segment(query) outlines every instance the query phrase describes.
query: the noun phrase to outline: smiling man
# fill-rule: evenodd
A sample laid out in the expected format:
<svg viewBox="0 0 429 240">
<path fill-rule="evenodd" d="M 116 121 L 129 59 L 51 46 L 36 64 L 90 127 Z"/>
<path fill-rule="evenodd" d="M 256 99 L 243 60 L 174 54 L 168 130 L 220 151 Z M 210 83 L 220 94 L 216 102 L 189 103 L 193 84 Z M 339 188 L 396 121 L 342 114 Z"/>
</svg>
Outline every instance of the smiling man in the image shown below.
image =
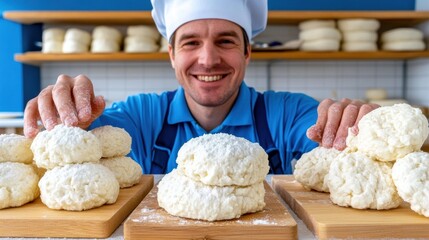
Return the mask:
<svg viewBox="0 0 429 240">
<path fill-rule="evenodd" d="M 176 91 L 158 94 L 141 94 L 129 97 L 126 101 L 114 103 L 112 107 L 104 110 L 105 104 L 103 98 L 94 94 L 92 83 L 87 77 L 81 75 L 74 78 L 63 75 L 59 76 L 56 84 L 43 90 L 38 97 L 28 102 L 24 118 L 24 131 L 27 136 L 34 137 L 37 133 L 37 120 L 41 120 L 44 126 L 49 130 L 61 122 L 67 125 L 91 129 L 103 125 L 111 125 L 123 128 L 133 137 L 132 148 L 130 156 L 142 166 L 144 173 L 168 173 L 177 166 L 176 160 L 178 149 L 189 140 L 207 133 L 229 133 L 258 143 L 269 153 L 271 172 L 279 174 L 292 172 L 292 159 L 299 159 L 302 154 L 311 150 L 319 144 L 328 147 L 344 148 L 348 127 L 357 132 L 356 124 L 362 116 L 376 107 L 347 99 L 338 102 L 328 99 L 320 103 L 310 97 L 303 94 L 270 91 L 259 93 L 245 84 L 245 72 L 251 56 L 250 40 L 265 29 L 267 18 L 267 0 L 152 0 L 153 9 L 152 14 L 158 29 L 169 42 L 169 52 L 171 63 L 180 86 Z"/>
</svg>

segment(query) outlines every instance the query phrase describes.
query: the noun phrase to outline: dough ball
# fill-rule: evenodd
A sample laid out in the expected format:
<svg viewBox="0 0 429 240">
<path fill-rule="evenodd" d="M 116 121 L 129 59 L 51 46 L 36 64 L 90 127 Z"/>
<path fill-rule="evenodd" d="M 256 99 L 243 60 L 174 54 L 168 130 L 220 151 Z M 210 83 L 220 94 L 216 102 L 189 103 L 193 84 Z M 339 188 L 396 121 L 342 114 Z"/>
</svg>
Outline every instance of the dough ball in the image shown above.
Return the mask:
<svg viewBox="0 0 429 240">
<path fill-rule="evenodd" d="M 377 32 L 371 31 L 348 31 L 346 32 L 342 32 L 342 36 L 344 41 L 347 42 L 371 42 L 376 43 L 376 42 L 378 38 Z"/>
<path fill-rule="evenodd" d="M 335 21 L 333 20 L 308 20 L 306 21 L 300 22 L 298 26 L 300 30 L 307 30 L 319 28 L 335 28 Z"/>
<path fill-rule="evenodd" d="M 102 155 L 102 148 L 99 140 L 95 135 L 80 128 L 76 127 L 68 127 L 62 124 L 55 127 L 55 128 L 49 131 L 45 131 L 41 132 L 36 136 L 31 145 L 31 149 L 34 154 L 34 159 L 37 166 L 42 168 L 51 169 L 57 166 L 63 166 L 69 164 L 89 162 L 99 162 Z"/>
<path fill-rule="evenodd" d="M 326 39 L 341 40 L 341 35 L 339 31 L 337 29 L 333 28 L 314 28 L 316 29 L 305 30 L 300 32 L 299 35 L 299 39 L 305 41 L 309 41 L 322 39 Z"/>
<path fill-rule="evenodd" d="M 190 179 L 183 175 L 176 168 L 170 173 L 165 175 L 158 185 L 158 195 L 157 195 L 159 206 L 163 208 L 169 213 L 176 216 L 210 221 L 231 219 L 240 217 L 242 214 L 255 212 L 263 209 L 265 205 L 264 199 L 265 191 L 263 182 L 256 183 L 252 185 L 244 187 L 240 186 L 229 186 L 225 187 L 209 186 Z"/>
<path fill-rule="evenodd" d="M 382 33 L 381 37 L 381 41 L 384 42 L 408 41 L 419 41 L 423 40 L 424 37 L 423 32 L 417 29 L 413 28 L 396 28 Z"/>
<path fill-rule="evenodd" d="M 88 32 L 87 31 L 76 28 L 70 28 L 66 30 L 64 41 L 67 42 L 78 42 L 85 46 L 87 46 L 90 44 L 91 40 L 91 34 Z"/>
<path fill-rule="evenodd" d="M 407 41 L 403 41 L 389 42 L 383 43 L 382 48 L 383 50 L 390 51 L 421 51 L 425 49 L 425 43 L 421 40 L 409 40 Z"/>
<path fill-rule="evenodd" d="M 349 52 L 366 51 L 377 51 L 378 48 L 376 43 L 374 42 L 344 42 L 342 45 L 342 50 Z"/>
<path fill-rule="evenodd" d="M 65 37 L 65 30 L 60 28 L 46 28 L 48 29 L 44 29 L 42 35 L 42 41 L 45 42 L 50 41 L 59 42 L 63 42 Z"/>
<path fill-rule="evenodd" d="M 312 189 L 323 192 L 329 192 L 329 189 L 325 180 L 327 173 L 328 175 L 329 170 L 332 160 L 336 158 L 341 152 L 333 148 L 316 147 L 311 151 L 303 154 L 296 164 L 295 169 L 293 174 L 296 180 L 302 184 L 305 188 Z"/>
<path fill-rule="evenodd" d="M 129 157 L 114 157 L 110 158 L 102 158 L 100 163 L 111 170 L 115 174 L 116 178 L 119 182 L 120 188 L 130 187 L 140 182 L 142 174 L 142 169 L 139 164 Z"/>
<path fill-rule="evenodd" d="M 380 107 L 365 115 L 358 124 L 359 132 L 356 137 L 350 132 L 347 138 L 347 146 L 365 153 L 369 156 L 381 161 L 394 161 L 399 158 L 403 157 L 409 153 L 420 150 L 429 133 L 428 121 L 419 108 L 414 108 L 407 104 L 397 104 L 390 106 Z"/>
<path fill-rule="evenodd" d="M 152 26 L 140 25 L 136 25 L 134 26 L 129 26 L 127 29 L 127 35 L 130 36 L 134 36 L 147 37 L 151 39 L 156 42 L 160 39 L 161 35 L 156 28 L 157 27 Z"/>
<path fill-rule="evenodd" d="M 62 53 L 63 43 L 64 42 L 56 41 L 44 41 L 42 45 L 42 52 L 45 53 Z"/>
<path fill-rule="evenodd" d="M 340 47 L 340 41 L 331 39 L 318 39 L 320 40 L 307 41 L 303 42 L 301 46 L 300 45 L 300 50 L 305 51 L 338 51 Z"/>
<path fill-rule="evenodd" d="M 421 215 L 429 217 L 429 174 L 429 153 L 423 152 L 415 152 L 409 154 L 402 158 L 396 161 L 392 169 L 392 177 L 399 194 L 405 201 L 410 203 L 411 209 Z"/>
<path fill-rule="evenodd" d="M 21 163 L 13 162 L 0 162 L 0 209 L 11 207 L 16 207 L 21 206 L 27 203 L 32 201 L 39 196 L 39 190 L 37 185 L 39 180 L 39 178 L 32 167 L 32 166 Z"/>
<path fill-rule="evenodd" d="M 96 53 L 105 53 L 118 52 L 120 49 L 119 43 L 115 41 L 110 39 L 93 39 L 91 43 L 91 52 Z"/>
<path fill-rule="evenodd" d="M 391 176 L 391 169 L 393 164 L 390 162 L 381 162 L 373 159 L 360 152 L 345 152 L 343 151 L 331 164 L 327 179 L 330 195 L 332 202 L 340 206 L 349 207 L 360 209 L 375 209 L 379 210 L 396 208 L 401 204 L 402 200 L 397 192 Z"/>
<path fill-rule="evenodd" d="M 33 159 L 33 153 L 30 148 L 31 144 L 32 144 L 32 140 L 21 135 L 15 134 L 0 134 L 0 162 L 15 162 L 28 163 L 26 164 L 32 163 Z"/>
<path fill-rule="evenodd" d="M 48 207 L 52 209 L 61 209 L 73 211 L 80 211 L 95 208 L 105 204 L 111 204 L 115 203 L 119 194 L 119 184 L 114 174 L 107 168 L 101 164 L 91 163 L 85 163 L 81 164 L 71 164 L 55 168 L 46 172 L 39 182 L 39 186 L 41 193 L 40 197 L 43 203 Z"/>
<path fill-rule="evenodd" d="M 93 39 L 101 39 L 110 40 L 115 42 L 118 44 L 120 43 L 122 39 L 122 35 L 120 31 L 115 28 L 106 26 L 98 26 L 93 29 L 92 36 Z"/>
<path fill-rule="evenodd" d="M 241 186 L 245 186 L 260 182 L 264 180 L 269 170 L 268 156 L 262 147 L 257 143 L 253 143 L 243 138 L 228 134 L 222 133 L 216 134 L 207 134 L 190 140 L 183 145 L 179 150 L 177 159 L 178 169 L 191 179 L 208 185 L 223 186 L 236 185 Z"/>
<path fill-rule="evenodd" d="M 89 45 L 86 45 L 80 42 L 71 40 L 67 40 L 63 42 L 62 48 L 62 52 L 65 53 L 84 53 L 89 51 Z"/>
<path fill-rule="evenodd" d="M 119 156 L 124 156 L 128 154 L 131 150 L 132 138 L 125 129 L 108 125 L 96 128 L 90 131 L 93 134 L 98 138 L 101 144 L 102 148 L 102 157 L 107 158 Z"/>
<path fill-rule="evenodd" d="M 377 31 L 380 27 L 380 22 L 376 19 L 341 19 L 337 21 L 338 25 L 338 28 L 342 31 L 346 32 L 347 31 Z"/>
</svg>

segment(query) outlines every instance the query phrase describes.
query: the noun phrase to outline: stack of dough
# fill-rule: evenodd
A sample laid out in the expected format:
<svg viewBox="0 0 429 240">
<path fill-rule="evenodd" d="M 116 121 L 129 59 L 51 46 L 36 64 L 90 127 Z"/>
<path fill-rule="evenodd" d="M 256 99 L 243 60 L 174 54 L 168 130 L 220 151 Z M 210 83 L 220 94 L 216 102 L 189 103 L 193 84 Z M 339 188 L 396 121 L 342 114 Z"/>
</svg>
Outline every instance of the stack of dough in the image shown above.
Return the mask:
<svg viewBox="0 0 429 240">
<path fill-rule="evenodd" d="M 338 27 L 341 31 L 343 37 L 342 50 L 345 51 L 378 51 L 377 42 L 378 36 L 377 32 L 380 27 L 379 21 L 375 19 L 342 19 L 338 21 Z"/>
<path fill-rule="evenodd" d="M 163 37 L 162 37 L 160 41 L 160 47 L 159 52 L 168 52 L 168 46 L 169 44 L 167 39 Z"/>
<path fill-rule="evenodd" d="M 39 190 L 37 185 L 39 180 L 39 177 L 31 164 L 33 160 L 33 154 L 30 149 L 31 139 L 28 139 L 23 136 L 15 134 L 1 134 L 0 137 L 0 209 L 12 207 L 18 207 L 32 201 L 39 196 Z"/>
<path fill-rule="evenodd" d="M 299 38 L 302 42 L 299 50 L 306 51 L 338 51 L 340 44 L 341 36 L 340 32 L 336 29 L 334 20 L 309 20 L 299 23 L 299 30 L 300 28 Z"/>
<path fill-rule="evenodd" d="M 120 49 L 122 39 L 122 35 L 120 31 L 112 27 L 104 26 L 98 26 L 93 29 L 92 36 L 91 48 L 91 52 L 96 53 L 105 53 L 118 52 Z"/>
<path fill-rule="evenodd" d="M 132 141 L 131 136 L 124 129 L 107 125 L 90 130 L 100 141 L 102 149 L 102 157 L 100 162 L 114 173 L 118 181 L 121 189 L 122 188 L 130 187 L 140 182 L 142 173 L 142 169 L 140 165 L 131 158 L 126 156 L 130 152 Z"/>
<path fill-rule="evenodd" d="M 64 30 L 60 28 L 48 28 L 44 30 L 43 29 L 42 40 L 42 52 L 45 53 L 62 53 L 62 48 L 65 36 L 65 30 Z"/>
<path fill-rule="evenodd" d="M 412 28 L 397 28 L 385 32 L 381 35 L 382 49 L 388 51 L 420 51 L 425 49 L 425 44 L 423 41 L 423 34 L 420 30 Z"/>
<path fill-rule="evenodd" d="M 43 177 L 39 180 L 40 195 L 42 202 L 48 207 L 52 209 L 61 209 L 73 211 L 80 211 L 98 207 L 104 204 L 114 204 L 119 194 L 119 184 L 113 172 L 100 163 L 100 159 L 102 155 L 102 148 L 100 143 L 96 136 L 91 133 L 77 127 L 67 127 L 63 125 L 57 125 L 53 130 L 40 132 L 32 142 L 31 147 L 36 165 L 47 170 Z"/>
<path fill-rule="evenodd" d="M 262 210 L 265 205 L 264 199 L 265 191 L 263 182 L 269 170 L 268 157 L 263 148 L 256 143 L 252 143 L 246 139 L 223 133 L 207 134 L 190 140 L 179 149 L 177 161 L 178 167 L 164 177 L 158 185 L 158 204 L 169 213 L 176 216 L 211 221 L 237 218 L 244 214 Z"/>
<path fill-rule="evenodd" d="M 76 28 L 68 28 L 65 34 L 65 39 L 63 43 L 63 53 L 81 53 L 88 52 L 91 41 L 91 36 L 89 32 Z"/>
<path fill-rule="evenodd" d="M 154 52 L 158 51 L 159 47 L 158 42 L 161 36 L 155 27 L 142 25 L 135 26 L 129 26 L 127 30 L 127 37 L 125 38 L 124 49 L 125 52 Z"/>
</svg>

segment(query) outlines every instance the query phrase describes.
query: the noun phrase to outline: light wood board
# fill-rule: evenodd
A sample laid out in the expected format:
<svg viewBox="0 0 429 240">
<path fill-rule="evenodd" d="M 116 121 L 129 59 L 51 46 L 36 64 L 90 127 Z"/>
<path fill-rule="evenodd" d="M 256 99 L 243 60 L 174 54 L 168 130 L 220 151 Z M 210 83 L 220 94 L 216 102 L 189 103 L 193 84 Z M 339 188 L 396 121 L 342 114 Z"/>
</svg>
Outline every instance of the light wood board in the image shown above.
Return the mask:
<svg viewBox="0 0 429 240">
<path fill-rule="evenodd" d="M 280 176 L 273 176 L 271 181 L 274 189 L 284 200 L 313 233 L 319 239 L 348 238 L 346 239 L 357 238 L 429 238 L 429 218 L 419 215 L 410 209 L 409 205 L 404 202 L 399 208 L 388 210 L 363 210 L 337 206 L 330 201 L 329 193 L 323 193 L 315 191 L 306 190 L 300 183 L 295 180 L 293 176 L 284 175 Z M 428 199 L 422 199 L 422 201 L 428 201 Z"/>
<path fill-rule="evenodd" d="M 268 184 L 265 181 L 265 186 L 266 192 L 265 197 L 266 207 L 260 212 L 243 215 L 239 219 L 212 222 L 195 220 L 173 216 L 169 214 L 163 209 L 159 207 L 157 200 L 157 187 L 155 187 L 131 214 L 125 222 L 124 227 L 124 239 L 218 239 L 297 239 L 297 224 L 286 208 L 280 201 L 278 197 Z"/>
<path fill-rule="evenodd" d="M 130 188 L 121 189 L 116 203 L 109 205 L 104 205 L 100 207 L 80 212 L 50 209 L 43 204 L 39 198 L 32 202 L 17 208 L 0 209 L 0 237 L 58 237 L 81 238 L 104 238 L 109 237 L 130 213 L 131 213 L 153 186 L 153 175 L 143 175 L 140 183 Z"/>
</svg>

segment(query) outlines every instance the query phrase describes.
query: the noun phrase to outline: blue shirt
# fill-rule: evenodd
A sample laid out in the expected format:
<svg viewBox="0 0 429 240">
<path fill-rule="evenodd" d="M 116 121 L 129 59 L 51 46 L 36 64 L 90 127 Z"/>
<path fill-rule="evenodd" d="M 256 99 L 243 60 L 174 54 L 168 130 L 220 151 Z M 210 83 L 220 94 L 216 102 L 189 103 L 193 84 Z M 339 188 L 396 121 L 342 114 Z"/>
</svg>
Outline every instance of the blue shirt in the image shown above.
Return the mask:
<svg viewBox="0 0 429 240">
<path fill-rule="evenodd" d="M 288 174 L 292 173 L 291 160 L 300 158 L 301 154 L 309 151 L 318 145 L 306 137 L 306 130 L 317 121 L 317 111 L 318 101 L 306 95 L 298 93 L 267 91 L 263 93 L 265 102 L 268 125 L 273 141 L 279 150 L 284 172 Z M 102 115 L 91 124 L 90 129 L 105 125 L 111 125 L 125 129 L 132 136 L 132 149 L 129 156 L 141 165 L 144 173 L 150 173 L 152 154 L 152 149 L 161 130 L 167 107 L 167 96 L 165 92 L 161 94 L 141 94 L 128 97 L 127 101 L 114 103 L 111 108 L 106 109 Z M 177 136 L 167 166 L 167 173 L 177 167 L 176 159 L 178 151 L 183 144 L 190 139 L 207 133 L 217 133 L 222 132 L 245 138 L 253 142 L 259 142 L 253 119 L 253 109 L 257 96 L 255 89 L 249 87 L 243 82 L 240 88 L 238 96 L 230 112 L 221 124 L 209 132 L 205 131 L 194 119 L 186 103 L 183 88 L 179 87 L 170 105 L 168 116 L 168 123 L 173 124 L 178 123 Z"/>
</svg>

